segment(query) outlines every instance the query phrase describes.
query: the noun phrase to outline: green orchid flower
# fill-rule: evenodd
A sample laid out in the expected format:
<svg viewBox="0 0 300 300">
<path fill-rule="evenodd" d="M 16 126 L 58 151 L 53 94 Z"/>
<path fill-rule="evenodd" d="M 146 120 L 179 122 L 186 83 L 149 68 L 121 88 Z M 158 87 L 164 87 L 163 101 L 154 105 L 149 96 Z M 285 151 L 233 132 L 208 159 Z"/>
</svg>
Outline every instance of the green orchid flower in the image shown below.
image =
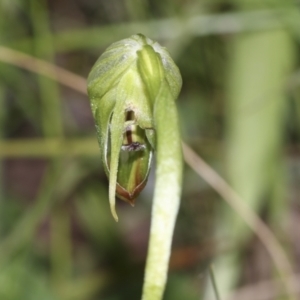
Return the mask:
<svg viewBox="0 0 300 300">
<path fill-rule="evenodd" d="M 111 210 L 114 218 L 118 220 L 115 208 L 115 195 L 133 205 L 136 198 L 147 182 L 153 153 L 156 153 L 156 178 L 151 219 L 150 238 L 146 266 L 142 300 L 162 300 L 167 277 L 172 238 L 180 201 L 182 172 L 182 155 L 177 112 L 175 101 L 180 91 L 182 83 L 180 72 L 165 48 L 142 35 L 139 34 L 112 44 L 99 58 L 88 77 L 88 92 L 95 121 L 104 169 L 109 179 L 109 198 Z"/>
<path fill-rule="evenodd" d="M 163 82 L 168 85 L 172 96 L 176 99 L 181 87 L 181 77 L 178 69 L 165 48 L 140 34 L 138 34 L 113 44 L 103 53 L 95 64 L 88 78 L 88 92 L 91 103 L 92 110 L 95 120 L 104 168 L 109 179 L 109 196 L 111 209 L 114 219 L 118 219 L 115 209 L 115 193 L 121 199 L 133 205 L 137 196 L 146 184 L 150 169 L 151 162 L 155 148 L 156 132 L 153 115 L 154 105 L 158 94 Z"/>
</svg>

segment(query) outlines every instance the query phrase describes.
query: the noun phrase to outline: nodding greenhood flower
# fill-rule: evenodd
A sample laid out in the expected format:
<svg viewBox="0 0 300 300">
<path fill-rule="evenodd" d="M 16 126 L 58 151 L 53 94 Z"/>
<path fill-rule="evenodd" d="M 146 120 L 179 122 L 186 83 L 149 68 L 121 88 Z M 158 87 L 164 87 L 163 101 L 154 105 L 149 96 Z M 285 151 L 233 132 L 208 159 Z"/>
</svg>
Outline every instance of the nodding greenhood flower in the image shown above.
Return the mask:
<svg viewBox="0 0 300 300">
<path fill-rule="evenodd" d="M 123 200 L 133 205 L 136 198 L 146 184 L 153 154 L 156 148 L 156 128 L 154 118 L 155 105 L 162 87 L 167 85 L 172 97 L 176 99 L 181 88 L 182 80 L 178 69 L 166 49 L 141 34 L 137 34 L 113 44 L 101 55 L 90 72 L 88 79 L 88 93 L 96 126 L 104 168 L 109 179 L 109 198 L 111 210 L 114 218 L 118 219 L 115 209 L 115 194 Z"/>
</svg>

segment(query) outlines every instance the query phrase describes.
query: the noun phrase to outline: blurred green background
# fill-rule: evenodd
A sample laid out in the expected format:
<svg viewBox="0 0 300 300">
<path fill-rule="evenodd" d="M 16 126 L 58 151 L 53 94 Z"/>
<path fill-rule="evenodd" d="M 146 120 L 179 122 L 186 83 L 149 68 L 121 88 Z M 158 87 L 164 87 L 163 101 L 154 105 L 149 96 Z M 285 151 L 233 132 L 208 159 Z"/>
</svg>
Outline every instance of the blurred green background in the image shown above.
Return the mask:
<svg viewBox="0 0 300 300">
<path fill-rule="evenodd" d="M 0 0 L 0 45 L 26 53 L 61 67 L 86 78 L 94 62 L 110 43 L 137 33 L 142 33 L 168 48 L 182 73 L 183 87 L 178 103 L 183 139 L 227 180 L 238 193 L 269 225 L 288 254 L 295 273 L 300 272 L 300 72 L 300 5 L 299 1 L 195 0 Z M 140 299 L 148 240 L 151 205 L 154 183 L 153 173 L 134 208 L 118 200 L 119 223 L 113 222 L 108 203 L 108 183 L 101 164 L 95 129 L 87 96 L 47 78 L 6 63 L 7 54 L 0 50 L 0 300 L 115 300 Z M 222 299 L 254 299 L 288 299 L 280 292 L 279 283 L 271 288 L 268 282 L 277 278 L 273 263 L 257 238 L 248 228 L 238 213 L 233 211 L 211 187 L 186 166 L 184 176 L 182 202 L 174 237 L 169 278 L 164 299 L 169 300 L 215 299 L 208 274 L 209 264 L 214 263 L 215 276 Z M 25 59 L 18 63 L 33 64 Z M 257 289 L 260 282 L 265 288 Z"/>
</svg>

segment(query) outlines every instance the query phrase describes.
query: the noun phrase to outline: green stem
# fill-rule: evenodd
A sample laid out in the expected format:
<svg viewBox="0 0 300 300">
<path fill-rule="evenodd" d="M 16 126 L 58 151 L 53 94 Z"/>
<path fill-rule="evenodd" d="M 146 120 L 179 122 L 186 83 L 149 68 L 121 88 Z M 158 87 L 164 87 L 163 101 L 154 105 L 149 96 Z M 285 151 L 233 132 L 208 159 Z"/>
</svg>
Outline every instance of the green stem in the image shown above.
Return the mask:
<svg viewBox="0 0 300 300">
<path fill-rule="evenodd" d="M 213 288 L 216 298 L 216 300 L 221 300 L 218 289 L 215 276 L 214 273 L 214 269 L 212 265 L 210 265 L 209 270 L 209 274 L 212 284 Z"/>
<path fill-rule="evenodd" d="M 41 76 L 38 76 L 38 82 L 40 91 L 41 103 L 41 120 L 43 133 L 48 137 L 53 136 L 62 136 L 63 132 L 62 118 L 60 104 L 60 95 L 57 83 Z M 36 56 L 49 61 L 53 61 L 54 59 L 55 51 L 50 29 L 49 18 L 47 11 L 46 1 L 35 0 L 31 0 L 30 4 L 32 24 L 35 37 L 34 42 L 34 52 Z"/>
<path fill-rule="evenodd" d="M 60 204 L 55 207 L 51 213 L 51 260 L 53 268 L 52 274 L 52 278 L 55 288 L 59 289 L 63 286 L 62 282 L 65 282 L 65 279 L 71 277 L 72 267 L 72 245 L 70 237 L 71 233 L 70 219 L 70 215 L 65 204 Z"/>
<path fill-rule="evenodd" d="M 167 86 L 163 85 L 157 98 L 154 114 L 157 132 L 157 159 L 156 180 L 153 203 L 149 245 L 147 258 L 142 300 L 157 300 L 162 299 L 166 281 L 173 233 L 178 210 L 180 202 L 182 171 L 182 156 L 176 106 Z"/>
<path fill-rule="evenodd" d="M 52 211 L 50 220 L 51 228 L 51 270 L 52 280 L 59 293 L 59 286 L 68 281 L 71 274 L 71 254 L 70 225 L 68 213 L 60 204 Z M 42 131 L 45 137 L 63 137 L 63 121 L 61 109 L 60 92 L 56 82 L 39 75 L 38 80 L 41 103 L 41 117 Z M 46 0 L 30 0 L 30 7 L 32 20 L 32 24 L 35 37 L 34 42 L 34 51 L 36 56 L 50 61 L 54 61 L 55 55 L 55 50 L 52 38 L 48 13 L 47 4 Z M 59 169 L 63 167 L 60 159 L 54 160 L 50 163 Z M 43 36 L 44 42 L 40 42 Z"/>
</svg>

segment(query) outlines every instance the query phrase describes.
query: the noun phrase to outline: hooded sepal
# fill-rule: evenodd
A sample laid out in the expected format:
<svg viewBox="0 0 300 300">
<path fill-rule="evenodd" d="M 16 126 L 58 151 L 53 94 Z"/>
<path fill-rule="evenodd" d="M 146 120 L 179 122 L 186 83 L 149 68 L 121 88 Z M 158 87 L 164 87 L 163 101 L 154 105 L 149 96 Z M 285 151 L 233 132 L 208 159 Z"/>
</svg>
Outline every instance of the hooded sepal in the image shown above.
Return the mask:
<svg viewBox="0 0 300 300">
<path fill-rule="evenodd" d="M 181 77 L 177 67 L 166 50 L 157 43 L 139 34 L 113 44 L 100 56 L 88 77 L 88 92 L 96 125 L 102 160 L 106 173 L 109 178 L 109 197 L 110 205 L 113 216 L 117 221 L 117 215 L 115 209 L 115 194 L 123 200 L 133 205 L 137 196 L 146 184 L 150 169 L 151 162 L 156 142 L 156 134 L 153 115 L 154 105 L 160 90 L 162 82 L 166 82 L 175 100 L 181 88 Z"/>
</svg>

